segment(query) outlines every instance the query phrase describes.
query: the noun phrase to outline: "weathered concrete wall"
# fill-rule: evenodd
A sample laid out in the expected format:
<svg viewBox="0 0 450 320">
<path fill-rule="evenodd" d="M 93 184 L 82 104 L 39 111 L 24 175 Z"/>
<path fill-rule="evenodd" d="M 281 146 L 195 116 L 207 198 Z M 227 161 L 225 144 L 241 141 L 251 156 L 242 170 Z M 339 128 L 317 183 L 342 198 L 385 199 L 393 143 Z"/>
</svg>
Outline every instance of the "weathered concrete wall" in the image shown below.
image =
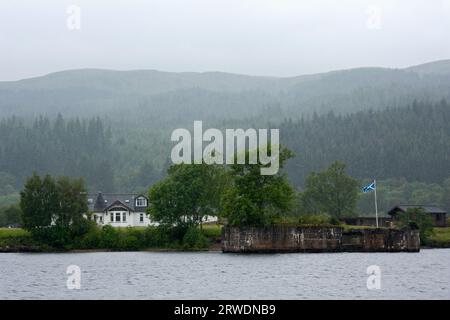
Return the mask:
<svg viewBox="0 0 450 320">
<path fill-rule="evenodd" d="M 343 233 L 341 243 L 342 251 L 351 252 L 399 252 L 403 251 L 410 252 L 416 252 L 420 250 L 420 238 L 418 230 L 409 230 L 387 229 L 367 229 L 353 230 Z"/>
<path fill-rule="evenodd" d="M 241 228 L 235 227 L 226 227 L 222 228 L 222 246 L 223 252 L 328 252 L 339 251 L 342 234 L 342 228 L 338 227 L 331 228 L 325 227 L 303 227 L 281 226 L 272 226 L 265 228 L 245 227 Z"/>
<path fill-rule="evenodd" d="M 258 253 L 283 252 L 342 252 L 346 251 L 351 252 L 385 252 L 408 251 L 420 251 L 420 240 L 418 231 L 410 230 L 378 229 L 356 230 L 344 233 L 342 227 L 287 226 L 280 225 L 263 228 L 251 227 L 229 227 L 227 226 L 222 229 L 222 252 Z"/>
</svg>

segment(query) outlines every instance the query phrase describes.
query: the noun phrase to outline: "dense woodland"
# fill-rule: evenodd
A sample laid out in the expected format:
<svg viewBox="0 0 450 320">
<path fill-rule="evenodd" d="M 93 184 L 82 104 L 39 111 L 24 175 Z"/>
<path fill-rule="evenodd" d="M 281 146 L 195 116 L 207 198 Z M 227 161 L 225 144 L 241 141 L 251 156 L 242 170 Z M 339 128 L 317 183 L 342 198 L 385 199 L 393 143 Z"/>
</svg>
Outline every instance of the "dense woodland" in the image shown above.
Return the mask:
<svg viewBox="0 0 450 320">
<path fill-rule="evenodd" d="M 376 112 L 365 111 L 343 116 L 332 113 L 308 117 L 295 121 L 289 119 L 280 124 L 282 143 L 294 152 L 296 156 L 287 162 L 286 172 L 291 182 L 301 190 L 308 173 L 322 170 L 336 160 L 346 163 L 350 174 L 364 183 L 373 177 L 379 180 L 380 206 L 383 210 L 397 203 L 431 203 L 449 207 L 450 175 L 450 105 L 443 101 L 436 104 L 418 103 L 402 108 L 394 108 Z M 108 122 L 97 118 L 83 120 L 58 118 L 51 120 L 42 116 L 30 122 L 16 117 L 6 118 L 0 122 L 0 131 L 3 138 L 0 143 L 1 186 L 0 191 L 2 197 L 7 203 L 8 195 L 15 194 L 21 189 L 24 179 L 34 171 L 59 175 L 80 176 L 85 178 L 89 191 L 119 192 L 144 191 L 164 175 L 168 165 L 166 158 L 170 151 L 170 146 L 160 134 L 150 139 L 155 148 L 152 153 L 138 152 L 138 145 L 146 143 L 149 138 L 144 135 L 133 135 L 133 131 L 121 130 L 122 138 L 115 136 Z M 360 201 L 360 212 L 369 213 L 373 210 L 372 199 L 363 195 Z"/>
<path fill-rule="evenodd" d="M 323 115 L 297 121 L 288 120 L 280 124 L 281 136 L 282 143 L 295 152 L 297 156 L 288 163 L 288 173 L 294 183 L 301 186 L 307 174 L 311 171 L 323 169 L 336 159 L 347 164 L 351 175 L 360 179 L 372 177 L 382 180 L 390 178 L 403 178 L 409 181 L 419 181 L 427 183 L 441 183 L 450 176 L 450 104 L 443 101 L 437 104 L 416 102 L 407 107 L 386 109 L 381 111 L 366 111 L 345 115 L 337 115 L 333 112 Z"/>
</svg>

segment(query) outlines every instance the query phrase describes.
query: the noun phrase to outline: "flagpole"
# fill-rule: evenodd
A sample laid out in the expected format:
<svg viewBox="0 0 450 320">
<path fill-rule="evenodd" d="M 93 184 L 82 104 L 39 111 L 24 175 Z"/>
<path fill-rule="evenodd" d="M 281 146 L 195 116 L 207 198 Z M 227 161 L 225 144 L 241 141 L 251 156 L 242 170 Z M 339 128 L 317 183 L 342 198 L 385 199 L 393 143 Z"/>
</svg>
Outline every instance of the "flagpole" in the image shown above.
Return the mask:
<svg viewBox="0 0 450 320">
<path fill-rule="evenodd" d="M 376 220 L 376 227 L 379 228 L 378 215 L 377 198 L 377 186 L 376 179 L 374 179 L 375 188 L 374 189 L 375 208 Z"/>
</svg>

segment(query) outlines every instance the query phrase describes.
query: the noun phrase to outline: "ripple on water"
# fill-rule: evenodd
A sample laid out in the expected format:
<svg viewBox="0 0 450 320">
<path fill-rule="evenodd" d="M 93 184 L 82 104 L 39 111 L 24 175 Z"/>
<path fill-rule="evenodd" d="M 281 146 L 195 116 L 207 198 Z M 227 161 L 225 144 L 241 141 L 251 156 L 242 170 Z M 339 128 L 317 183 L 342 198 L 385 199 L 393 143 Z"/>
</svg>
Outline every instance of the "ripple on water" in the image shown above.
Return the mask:
<svg viewBox="0 0 450 320">
<path fill-rule="evenodd" d="M 0 254 L 0 299 L 7 299 L 450 299 L 450 249 L 423 250 L 419 253 L 359 253 L 244 255 L 200 252 L 196 253 L 109 252 L 57 254 Z M 67 290 L 66 285 L 66 267 L 72 264 L 80 266 L 82 273 L 80 290 Z M 381 273 L 381 290 L 368 290 L 366 286 L 367 277 L 366 270 L 369 265 L 379 265 Z"/>
</svg>

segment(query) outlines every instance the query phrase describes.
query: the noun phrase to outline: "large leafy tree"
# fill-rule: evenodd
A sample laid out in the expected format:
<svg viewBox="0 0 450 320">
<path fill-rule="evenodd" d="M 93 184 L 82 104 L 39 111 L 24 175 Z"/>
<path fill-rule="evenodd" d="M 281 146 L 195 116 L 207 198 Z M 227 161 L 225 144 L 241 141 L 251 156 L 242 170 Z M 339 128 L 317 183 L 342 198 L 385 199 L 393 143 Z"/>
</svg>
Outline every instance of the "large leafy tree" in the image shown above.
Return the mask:
<svg viewBox="0 0 450 320">
<path fill-rule="evenodd" d="M 51 176 L 46 175 L 43 179 L 34 173 L 27 181 L 24 189 L 21 193 L 20 205 L 22 214 L 22 219 L 24 228 L 31 231 L 34 237 L 52 246 L 59 247 L 66 245 L 73 237 L 78 236 L 88 231 L 89 224 L 83 215 L 88 212 L 86 194 L 83 179 L 73 179 L 66 177 L 60 177 L 55 181 Z"/>
<path fill-rule="evenodd" d="M 55 225 L 65 228 L 69 228 L 74 231 L 82 226 L 85 221 L 83 214 L 86 214 L 88 210 L 87 203 L 87 197 L 83 179 L 74 179 L 63 176 L 57 179 L 56 186 L 59 203 L 58 210 L 54 218 Z"/>
<path fill-rule="evenodd" d="M 307 177 L 304 191 L 301 195 L 302 209 L 306 213 L 310 213 L 314 214 L 318 213 L 327 214 L 337 218 L 354 214 L 355 209 L 358 197 L 358 191 L 359 185 L 358 181 L 349 176 L 345 171 L 346 165 L 339 162 L 334 162 L 329 168 L 324 171 L 317 173 L 313 172 Z"/>
<path fill-rule="evenodd" d="M 21 211 L 18 205 L 11 205 L 9 206 L 0 208 L 0 227 L 5 226 L 12 224 L 20 224 L 21 222 Z"/>
<path fill-rule="evenodd" d="M 201 224 L 205 216 L 209 215 L 213 216 L 217 214 L 220 202 L 220 196 L 227 180 L 223 166 L 204 164 L 182 164 L 174 165 L 169 168 L 167 177 L 150 188 L 149 195 L 151 202 L 148 212 L 153 220 L 158 222 L 163 225 L 187 227 Z"/>
<path fill-rule="evenodd" d="M 249 164 L 249 160 L 244 164 L 235 164 L 231 165 L 229 174 L 231 175 L 233 183 L 227 190 L 223 198 L 223 215 L 227 218 L 228 224 L 239 226 L 259 226 L 268 225 L 274 223 L 280 215 L 291 210 L 294 202 L 295 194 L 294 190 L 288 181 L 286 175 L 280 171 L 276 174 L 272 175 L 261 175 L 261 169 L 264 165 L 260 163 L 259 158 L 256 164 Z M 280 151 L 279 158 L 279 167 L 283 168 L 285 161 L 294 156 L 292 152 L 285 148 Z M 249 157 L 248 151 L 245 157 Z"/>
<path fill-rule="evenodd" d="M 58 213 L 59 197 L 54 179 L 50 175 L 46 175 L 43 179 L 34 172 L 33 175 L 28 179 L 22 192 L 21 191 L 20 205 L 22 213 L 22 219 L 24 228 L 29 230 L 48 226 L 51 224 L 52 220 Z"/>
</svg>

